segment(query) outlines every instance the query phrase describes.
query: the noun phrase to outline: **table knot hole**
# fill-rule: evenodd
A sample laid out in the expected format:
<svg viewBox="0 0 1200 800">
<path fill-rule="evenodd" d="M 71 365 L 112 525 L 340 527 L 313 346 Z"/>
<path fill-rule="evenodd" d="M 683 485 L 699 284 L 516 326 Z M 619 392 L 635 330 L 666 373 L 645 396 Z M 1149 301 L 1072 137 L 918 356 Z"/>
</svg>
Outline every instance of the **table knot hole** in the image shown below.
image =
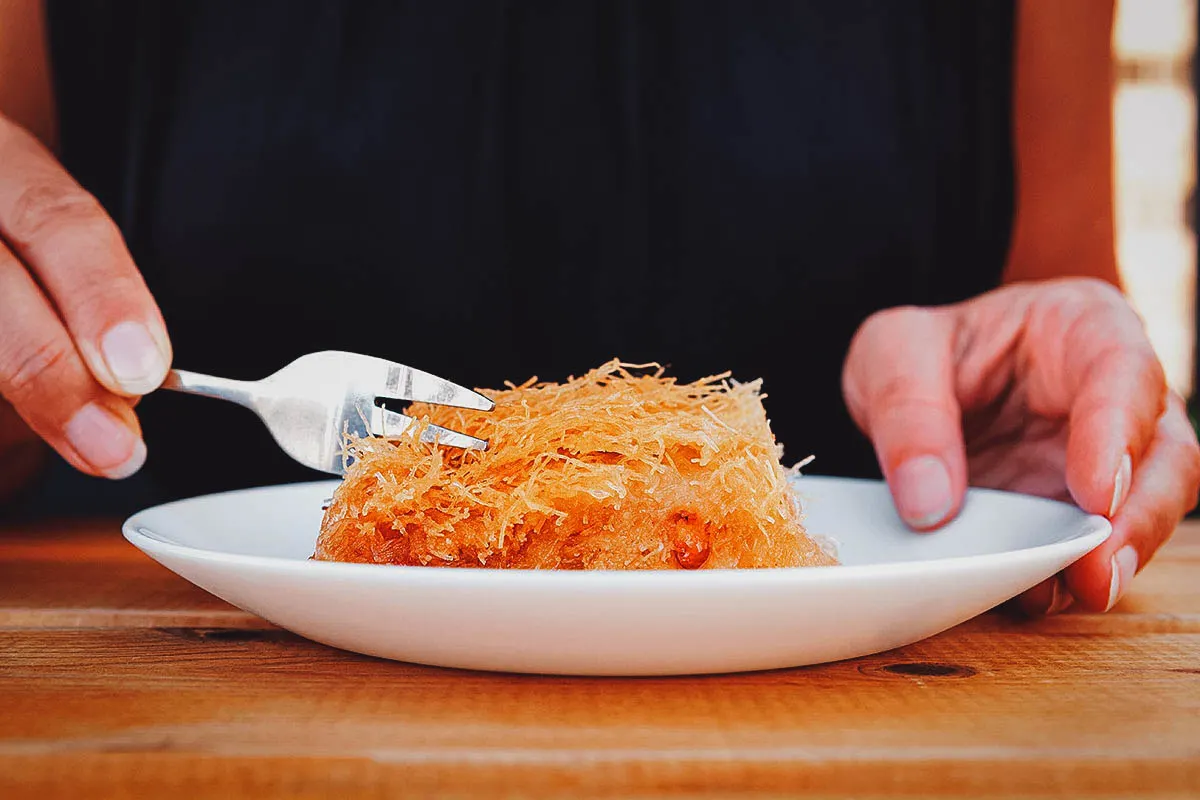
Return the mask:
<svg viewBox="0 0 1200 800">
<path fill-rule="evenodd" d="M 889 674 L 910 677 L 923 677 L 967 678 L 978 674 L 976 670 L 967 666 L 954 664 L 930 662 L 901 662 L 881 666 L 878 670 Z"/>
<path fill-rule="evenodd" d="M 208 642 L 221 642 L 232 643 L 272 641 L 287 637 L 287 633 L 270 628 L 262 629 L 169 627 L 161 627 L 160 631 L 192 640 Z"/>
</svg>

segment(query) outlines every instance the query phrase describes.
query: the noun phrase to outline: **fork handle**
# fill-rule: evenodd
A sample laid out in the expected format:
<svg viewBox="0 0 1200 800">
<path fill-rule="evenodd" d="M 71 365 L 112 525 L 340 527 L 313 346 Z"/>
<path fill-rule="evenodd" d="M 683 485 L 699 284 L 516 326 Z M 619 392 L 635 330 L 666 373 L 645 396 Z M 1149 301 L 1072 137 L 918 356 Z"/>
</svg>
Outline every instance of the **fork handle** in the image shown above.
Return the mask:
<svg viewBox="0 0 1200 800">
<path fill-rule="evenodd" d="M 254 382 L 243 381 L 223 378 L 182 370 L 174 369 L 169 371 L 161 388 L 174 391 L 229 401 L 251 409 L 256 395 Z"/>
</svg>

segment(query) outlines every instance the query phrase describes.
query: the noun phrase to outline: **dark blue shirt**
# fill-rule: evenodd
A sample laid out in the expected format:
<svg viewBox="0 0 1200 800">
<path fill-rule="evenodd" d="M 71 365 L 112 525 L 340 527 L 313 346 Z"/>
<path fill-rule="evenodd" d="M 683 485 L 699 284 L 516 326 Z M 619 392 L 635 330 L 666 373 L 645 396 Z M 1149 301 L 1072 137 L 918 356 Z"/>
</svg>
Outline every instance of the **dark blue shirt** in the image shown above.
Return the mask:
<svg viewBox="0 0 1200 800">
<path fill-rule="evenodd" d="M 1012 92 L 1014 9 L 1011 1 L 639 2 L 379 2 L 50 0 L 49 17 L 64 163 L 114 215 L 166 316 L 179 367 L 241 378 L 261 377 L 304 352 L 336 347 L 406 362 L 473 387 L 577 374 L 611 357 L 661 362 L 683 380 L 729 369 L 740 380 L 763 377 L 770 417 L 788 462 L 815 453 L 814 473 L 875 474 L 873 454 L 843 409 L 838 376 L 851 334 L 868 314 L 890 305 L 953 302 L 998 285 L 1013 217 Z M 139 406 L 150 451 L 139 501 L 316 476 L 288 461 L 251 413 L 218 402 L 158 393 Z"/>
</svg>

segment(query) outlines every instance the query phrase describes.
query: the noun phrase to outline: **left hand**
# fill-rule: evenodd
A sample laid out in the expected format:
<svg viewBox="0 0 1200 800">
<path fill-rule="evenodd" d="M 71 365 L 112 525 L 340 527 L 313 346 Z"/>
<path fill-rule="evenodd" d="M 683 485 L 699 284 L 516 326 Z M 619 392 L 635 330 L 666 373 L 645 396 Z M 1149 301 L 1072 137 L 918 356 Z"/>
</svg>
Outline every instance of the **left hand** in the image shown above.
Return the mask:
<svg viewBox="0 0 1200 800">
<path fill-rule="evenodd" d="M 1102 281 L 1076 278 L 1008 286 L 955 305 L 930 308 L 896 308 L 875 314 L 862 325 L 851 344 L 843 372 L 843 392 L 855 421 L 872 440 L 901 517 L 915 530 L 931 531 L 957 515 L 969 484 L 1074 501 L 1081 509 L 1111 518 L 1114 530 L 1110 539 L 1058 575 L 1025 593 L 1018 601 L 1028 613 L 1057 613 L 1075 601 L 1089 610 L 1108 611 L 1196 502 L 1200 479 L 1200 450 L 1181 398 L 1170 390 L 1140 320 L 1119 291 Z"/>
</svg>

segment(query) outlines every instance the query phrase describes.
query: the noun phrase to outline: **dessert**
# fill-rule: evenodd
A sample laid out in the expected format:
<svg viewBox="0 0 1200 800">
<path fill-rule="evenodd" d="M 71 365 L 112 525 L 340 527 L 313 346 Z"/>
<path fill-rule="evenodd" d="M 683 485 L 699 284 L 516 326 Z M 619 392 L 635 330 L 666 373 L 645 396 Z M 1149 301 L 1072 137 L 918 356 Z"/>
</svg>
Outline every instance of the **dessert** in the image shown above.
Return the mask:
<svg viewBox="0 0 1200 800">
<path fill-rule="evenodd" d="M 419 421 L 394 442 L 379 438 L 352 439 L 346 445 L 353 462 L 327 508 L 313 558 L 323 560 L 423 566 L 552 569 L 699 569 L 835 565 L 836 559 L 804 531 L 801 509 L 768 422 L 760 382 L 738 383 L 726 373 L 680 384 L 658 365 L 633 365 L 614 360 L 561 383 L 530 381 L 498 390 L 480 390 L 497 404 L 490 413 L 414 403 L 405 412 Z M 489 440 L 484 452 L 421 443 L 420 428 L 430 422 Z"/>
</svg>

